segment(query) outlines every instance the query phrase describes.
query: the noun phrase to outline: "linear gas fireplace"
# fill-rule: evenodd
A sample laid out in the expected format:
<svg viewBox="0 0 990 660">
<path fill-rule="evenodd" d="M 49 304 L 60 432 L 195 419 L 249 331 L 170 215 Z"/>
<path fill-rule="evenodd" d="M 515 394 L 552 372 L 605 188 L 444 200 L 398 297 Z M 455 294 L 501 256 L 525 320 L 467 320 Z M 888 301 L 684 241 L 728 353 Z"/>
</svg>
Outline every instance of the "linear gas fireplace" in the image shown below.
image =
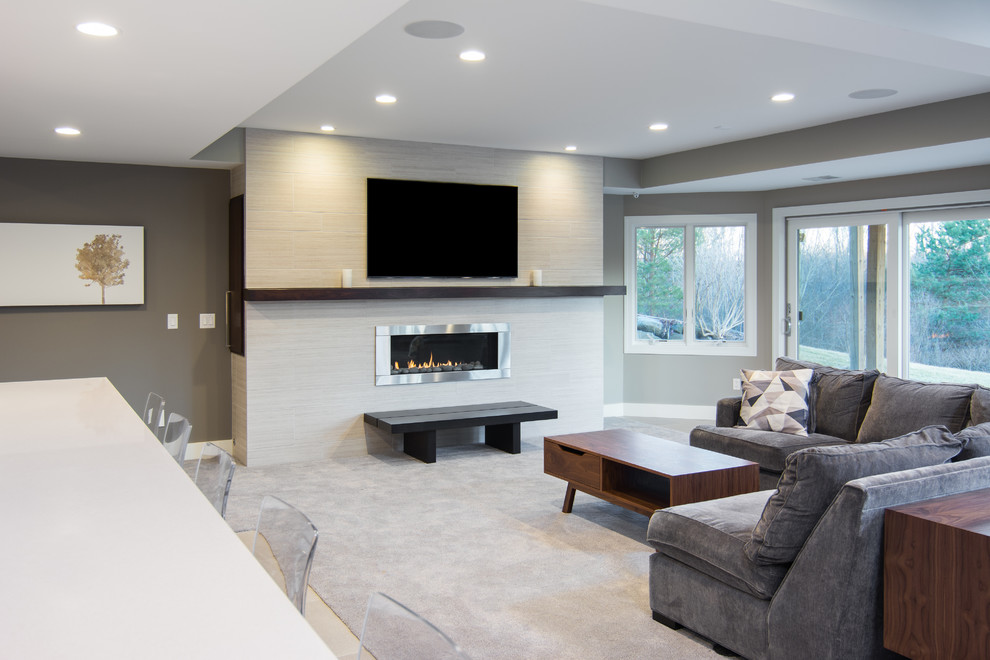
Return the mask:
<svg viewBox="0 0 990 660">
<path fill-rule="evenodd" d="M 510 324 L 461 324 L 457 325 L 418 325 L 376 326 L 376 385 L 390 385 L 503 378 L 510 377 Z"/>
</svg>

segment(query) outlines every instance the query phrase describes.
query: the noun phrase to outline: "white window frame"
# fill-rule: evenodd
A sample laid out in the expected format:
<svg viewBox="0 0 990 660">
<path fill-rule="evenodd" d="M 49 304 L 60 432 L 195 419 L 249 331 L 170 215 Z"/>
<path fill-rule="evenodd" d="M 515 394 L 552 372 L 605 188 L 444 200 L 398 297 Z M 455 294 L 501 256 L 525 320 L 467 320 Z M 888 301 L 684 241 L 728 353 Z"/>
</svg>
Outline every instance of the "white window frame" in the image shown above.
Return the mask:
<svg viewBox="0 0 990 660">
<path fill-rule="evenodd" d="M 969 191 L 874 199 L 790 207 L 776 207 L 772 209 L 771 244 L 771 305 L 774 320 L 770 350 L 774 356 L 787 355 L 792 346 L 787 322 L 788 286 L 788 225 L 797 219 L 811 216 L 848 215 L 893 212 L 899 215 L 914 212 L 939 212 L 949 207 L 990 205 L 990 189 Z M 907 372 L 909 355 L 905 349 L 908 307 L 902 297 L 888 298 L 887 375 L 898 376 Z M 893 292 L 905 292 L 909 269 L 908 246 L 904 238 L 903 223 L 899 220 L 888 225 L 887 295 Z"/>
<path fill-rule="evenodd" d="M 682 215 L 628 216 L 624 217 L 624 265 L 626 292 L 624 307 L 624 352 L 634 354 L 753 356 L 757 354 L 758 321 L 757 314 L 757 214 L 718 214 L 714 215 Z M 695 317 L 694 228 L 706 226 L 742 226 L 745 230 L 745 339 L 741 342 L 719 342 L 698 340 L 694 338 Z M 685 330 L 683 339 L 674 341 L 637 339 L 636 258 L 636 234 L 639 227 L 680 227 L 685 229 L 685 277 L 684 286 L 685 308 L 684 320 Z"/>
</svg>

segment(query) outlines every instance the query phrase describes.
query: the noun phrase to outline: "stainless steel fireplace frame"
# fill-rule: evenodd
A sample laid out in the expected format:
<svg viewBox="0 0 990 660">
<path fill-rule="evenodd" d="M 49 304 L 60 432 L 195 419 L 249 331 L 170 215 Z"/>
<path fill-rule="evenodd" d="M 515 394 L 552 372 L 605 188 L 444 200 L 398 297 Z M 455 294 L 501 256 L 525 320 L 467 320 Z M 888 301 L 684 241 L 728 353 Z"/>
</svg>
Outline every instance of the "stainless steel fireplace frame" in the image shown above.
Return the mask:
<svg viewBox="0 0 990 660">
<path fill-rule="evenodd" d="M 375 351 L 376 370 L 375 381 L 376 386 L 441 382 L 449 382 L 509 378 L 511 371 L 511 354 L 510 325 L 506 323 L 481 323 L 477 324 L 376 326 Z M 476 369 L 468 371 L 441 371 L 400 374 L 392 374 L 391 353 L 391 336 L 396 335 L 465 334 L 471 333 L 497 333 L 497 349 L 498 367 L 493 369 Z"/>
</svg>

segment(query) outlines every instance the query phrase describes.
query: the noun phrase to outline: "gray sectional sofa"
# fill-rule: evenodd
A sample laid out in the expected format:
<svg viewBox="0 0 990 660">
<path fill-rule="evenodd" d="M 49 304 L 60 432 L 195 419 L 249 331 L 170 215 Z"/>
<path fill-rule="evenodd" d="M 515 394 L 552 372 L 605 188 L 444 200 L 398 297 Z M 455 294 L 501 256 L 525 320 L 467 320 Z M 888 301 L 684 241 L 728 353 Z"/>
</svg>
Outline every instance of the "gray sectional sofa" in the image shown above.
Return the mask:
<svg viewBox="0 0 990 660">
<path fill-rule="evenodd" d="M 928 425 L 945 425 L 953 434 L 968 425 L 990 422 L 990 390 L 972 385 L 934 384 L 889 377 L 875 370 L 861 371 L 834 368 L 781 356 L 776 362 L 776 370 L 812 369 L 814 373 L 810 391 L 807 436 L 740 427 L 741 397 L 728 398 L 717 401 L 715 425 L 701 425 L 691 431 L 690 445 L 760 463 L 762 488 L 774 488 L 783 470 L 787 456 L 796 451 L 810 447 L 872 442 L 895 437 Z"/>
<path fill-rule="evenodd" d="M 882 539 L 884 510 L 888 507 L 990 487 L 990 458 L 978 458 L 857 478 L 842 485 L 800 544 L 801 525 L 792 526 L 793 535 L 784 545 L 800 545 L 790 563 L 764 563 L 751 559 L 747 550 L 756 530 L 765 523 L 776 491 L 767 491 L 674 507 L 656 512 L 649 523 L 648 541 L 656 550 L 650 557 L 649 598 L 655 619 L 675 628 L 683 626 L 729 650 L 751 660 L 900 658 L 882 648 Z M 833 451 L 832 447 L 804 451 Z"/>
<path fill-rule="evenodd" d="M 718 424 L 692 432 L 690 443 L 759 462 L 765 477 L 774 479 L 770 490 L 661 509 L 650 518 L 647 540 L 656 551 L 650 556 L 649 598 L 655 619 L 671 627 L 685 627 L 750 660 L 806 658 L 898 658 L 882 647 L 882 539 L 885 508 L 990 487 L 990 391 L 978 387 L 931 385 L 889 378 L 879 373 L 837 370 L 817 365 L 810 401 L 809 435 L 805 436 L 733 427 L 739 408 L 729 400 L 720 403 Z M 782 358 L 777 369 L 807 368 L 806 364 Z"/>
</svg>

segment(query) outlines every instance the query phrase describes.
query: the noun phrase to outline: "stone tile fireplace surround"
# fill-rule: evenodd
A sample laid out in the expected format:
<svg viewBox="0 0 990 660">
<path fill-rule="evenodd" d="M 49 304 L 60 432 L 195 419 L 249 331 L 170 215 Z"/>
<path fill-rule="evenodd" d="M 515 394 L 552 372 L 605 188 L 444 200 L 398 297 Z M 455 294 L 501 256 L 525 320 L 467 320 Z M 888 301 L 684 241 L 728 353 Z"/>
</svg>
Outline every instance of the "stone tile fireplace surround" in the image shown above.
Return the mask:
<svg viewBox="0 0 990 660">
<path fill-rule="evenodd" d="M 246 313 L 248 360 L 239 360 L 245 387 L 246 438 L 234 444 L 240 460 L 252 465 L 359 455 L 396 447 L 393 438 L 363 424 L 363 413 L 369 411 L 523 400 L 559 410 L 559 419 L 526 424 L 523 442 L 536 442 L 545 435 L 600 429 L 603 421 L 602 298 L 554 298 L 463 301 L 436 300 L 425 306 L 419 301 L 361 301 L 248 303 Z M 402 325 L 412 319 L 431 326 L 443 320 L 475 321 L 480 317 L 507 320 L 512 330 L 512 373 L 505 379 L 427 383 L 408 387 L 376 387 L 374 374 L 376 325 Z M 441 431 L 438 445 L 482 441 L 478 429 Z"/>
<path fill-rule="evenodd" d="M 527 287 L 532 270 L 541 270 L 547 287 L 602 285 L 602 158 L 588 156 L 515 151 L 248 129 L 245 133 L 245 286 L 251 290 L 341 286 L 341 269 L 353 270 L 353 287 Z M 254 466 L 379 452 L 394 441 L 363 424 L 363 412 L 422 407 L 523 400 L 559 410 L 559 419 L 525 424 L 523 443 L 538 443 L 543 435 L 600 429 L 603 421 L 604 300 L 600 297 L 480 297 L 443 299 L 248 301 L 245 305 L 245 355 L 232 357 L 234 451 L 238 460 Z M 370 177 L 516 185 L 519 189 L 519 278 L 498 281 L 374 282 L 365 277 L 366 178 Z M 505 323 L 511 327 L 512 370 L 509 378 L 384 387 L 375 385 L 375 326 Z M 445 440 L 459 444 L 471 440 L 460 435 Z M 472 428 L 450 434 L 479 433 Z"/>
</svg>

